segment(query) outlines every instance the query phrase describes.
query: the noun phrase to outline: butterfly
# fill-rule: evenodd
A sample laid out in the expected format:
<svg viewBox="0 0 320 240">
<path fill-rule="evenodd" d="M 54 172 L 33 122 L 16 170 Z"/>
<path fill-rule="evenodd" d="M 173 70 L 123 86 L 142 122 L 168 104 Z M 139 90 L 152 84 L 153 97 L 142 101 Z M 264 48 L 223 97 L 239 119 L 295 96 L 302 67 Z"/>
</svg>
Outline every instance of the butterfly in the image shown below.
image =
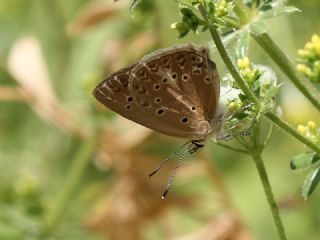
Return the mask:
<svg viewBox="0 0 320 240">
<path fill-rule="evenodd" d="M 166 161 L 187 145 L 187 150 L 182 154 L 174 171 L 169 180 L 168 185 L 163 197 L 166 195 L 175 173 L 182 159 L 187 153 L 191 154 L 204 146 L 206 141 L 210 135 L 217 133 L 221 127 L 221 122 L 222 113 L 219 105 L 220 89 L 220 78 L 215 63 L 209 58 L 209 48 L 192 44 L 186 44 L 169 48 L 161 49 L 146 56 L 138 62 L 115 72 L 108 77 L 103 81 L 94 89 L 93 94 L 99 102 L 124 117 L 153 130 L 171 136 L 183 138 L 190 140 L 179 148 L 157 167 L 149 176 L 155 174 Z"/>
</svg>

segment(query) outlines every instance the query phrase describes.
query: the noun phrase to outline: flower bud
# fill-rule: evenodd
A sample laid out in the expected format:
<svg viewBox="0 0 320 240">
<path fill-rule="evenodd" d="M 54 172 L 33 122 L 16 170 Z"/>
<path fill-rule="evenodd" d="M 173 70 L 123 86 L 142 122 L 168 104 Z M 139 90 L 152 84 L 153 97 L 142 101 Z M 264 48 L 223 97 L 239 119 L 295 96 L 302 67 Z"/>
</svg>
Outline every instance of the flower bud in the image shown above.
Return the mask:
<svg viewBox="0 0 320 240">
<path fill-rule="evenodd" d="M 301 135 L 306 135 L 307 130 L 305 126 L 301 125 L 298 125 L 297 130 Z"/>
</svg>

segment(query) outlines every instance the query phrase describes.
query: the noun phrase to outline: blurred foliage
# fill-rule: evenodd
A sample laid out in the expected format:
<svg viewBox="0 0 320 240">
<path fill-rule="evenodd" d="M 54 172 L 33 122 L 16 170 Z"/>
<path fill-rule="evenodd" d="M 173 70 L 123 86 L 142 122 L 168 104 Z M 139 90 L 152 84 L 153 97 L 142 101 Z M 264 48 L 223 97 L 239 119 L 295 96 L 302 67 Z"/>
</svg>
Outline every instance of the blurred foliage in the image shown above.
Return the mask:
<svg viewBox="0 0 320 240">
<path fill-rule="evenodd" d="M 176 1 L 164 1 L 144 0 L 130 12 L 132 1 L 120 0 L 115 3 L 111 0 L 55 0 L 0 0 L 0 200 L 0 239 L 206 239 L 212 235 L 219 239 L 276 239 L 276 233 L 262 189 L 253 165 L 246 157 L 209 144 L 200 154 L 185 162 L 166 201 L 161 201 L 161 194 L 174 163 L 165 167 L 157 177 L 148 181 L 146 176 L 158 162 L 179 146 L 181 141 L 154 133 L 121 118 L 100 106 L 91 95 L 92 88 L 110 73 L 138 59 L 152 50 L 191 41 L 201 44 L 209 41 L 191 33 L 182 40 L 176 40 L 177 34 L 169 26 L 180 19 Z M 292 172 L 288 166 L 292 157 L 304 150 L 303 146 L 280 131 L 276 131 L 265 153 L 270 178 L 278 200 L 289 239 L 318 239 L 320 234 L 319 207 L 320 194 L 316 192 L 306 203 L 301 199 L 299 185 L 305 174 Z M 320 4 L 318 0 L 301 1 L 291 0 L 290 5 L 298 7 L 303 12 L 267 21 L 271 34 L 288 55 L 293 59 L 297 58 L 296 52 L 315 34 L 320 32 L 319 14 Z M 281 95 L 280 100 L 286 119 L 294 123 L 306 122 L 310 119 L 316 120 L 320 118 L 291 85 L 283 75 L 279 74 L 280 81 L 285 83 L 280 89 Z M 70 169 L 78 160 L 77 155 L 86 146 L 86 140 L 98 129 L 99 136 L 84 162 L 88 161 L 83 174 L 70 177 Z M 252 61 L 272 66 L 258 47 L 254 46 L 249 54 Z M 60 208 L 58 202 L 68 183 L 73 191 L 63 202 L 66 208 Z M 215 51 L 213 55 L 222 76 L 226 71 Z M 59 210 L 61 215 L 54 224 L 49 220 Z"/>
</svg>

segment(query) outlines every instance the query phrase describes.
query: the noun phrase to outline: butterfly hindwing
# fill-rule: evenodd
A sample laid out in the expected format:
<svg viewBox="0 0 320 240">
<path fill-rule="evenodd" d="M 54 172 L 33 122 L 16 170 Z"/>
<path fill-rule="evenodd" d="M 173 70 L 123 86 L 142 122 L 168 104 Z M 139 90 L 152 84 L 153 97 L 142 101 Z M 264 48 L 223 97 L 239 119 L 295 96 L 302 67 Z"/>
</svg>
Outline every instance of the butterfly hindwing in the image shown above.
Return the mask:
<svg viewBox="0 0 320 240">
<path fill-rule="evenodd" d="M 178 47 L 161 50 L 146 57 L 134 67 L 130 78 L 129 89 L 140 107 L 144 109 L 146 116 L 153 115 L 162 120 L 160 125 L 152 125 L 151 129 L 170 135 L 194 139 L 201 138 L 208 133 L 209 129 L 208 122 L 208 118 L 213 118 L 216 111 L 217 100 L 218 94 L 214 88 L 214 81 L 208 72 L 208 68 L 203 69 L 203 66 L 197 66 L 201 63 L 209 67 L 208 58 L 208 53 L 206 48 L 199 48 L 192 45 L 183 45 Z M 201 75 L 196 71 L 200 69 Z M 204 79 L 209 82 L 205 84 Z M 194 68 L 194 64 L 199 64 L 195 67 Z M 211 79 L 206 79 L 206 76 Z"/>
</svg>

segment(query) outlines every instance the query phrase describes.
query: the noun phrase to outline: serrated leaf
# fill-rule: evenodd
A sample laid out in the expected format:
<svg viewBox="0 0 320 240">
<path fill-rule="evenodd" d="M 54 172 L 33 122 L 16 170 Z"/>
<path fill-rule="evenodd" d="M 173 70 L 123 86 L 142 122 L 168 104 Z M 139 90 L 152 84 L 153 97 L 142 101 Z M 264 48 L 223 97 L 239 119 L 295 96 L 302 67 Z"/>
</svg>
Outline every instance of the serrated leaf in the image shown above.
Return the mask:
<svg viewBox="0 0 320 240">
<path fill-rule="evenodd" d="M 320 160 L 320 155 L 314 152 L 306 152 L 308 153 L 304 153 L 294 156 L 290 163 L 290 167 L 292 170 L 304 168 L 311 166 L 311 165 Z"/>
<path fill-rule="evenodd" d="M 306 178 L 304 183 L 302 187 L 302 196 L 306 199 L 311 196 L 312 192 L 313 193 L 317 186 L 320 180 L 320 168 L 315 169 L 317 170 L 312 171 L 312 173 Z"/>
<path fill-rule="evenodd" d="M 300 12 L 301 11 L 297 8 L 292 6 L 280 6 L 263 12 L 259 15 L 258 19 L 263 20 L 273 18 L 281 15 L 288 14 L 296 12 Z"/>
<path fill-rule="evenodd" d="M 267 23 L 265 23 L 261 21 L 258 21 L 251 23 L 249 27 L 251 33 L 255 34 L 256 35 L 260 35 L 267 32 L 267 28 L 268 28 L 266 24 Z"/>
<path fill-rule="evenodd" d="M 239 33 L 238 39 L 236 43 L 235 49 L 236 51 L 236 55 L 238 59 L 241 58 L 248 56 L 249 47 L 250 39 L 250 32 L 246 29 L 245 29 Z"/>
</svg>

